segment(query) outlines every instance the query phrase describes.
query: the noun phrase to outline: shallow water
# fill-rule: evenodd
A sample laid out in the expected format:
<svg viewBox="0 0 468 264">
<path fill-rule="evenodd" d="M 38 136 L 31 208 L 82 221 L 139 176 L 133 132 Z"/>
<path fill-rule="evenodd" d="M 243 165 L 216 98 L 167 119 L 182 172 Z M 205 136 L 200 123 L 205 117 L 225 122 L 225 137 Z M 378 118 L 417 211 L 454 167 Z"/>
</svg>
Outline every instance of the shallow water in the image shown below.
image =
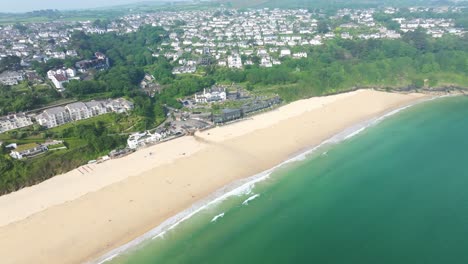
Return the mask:
<svg viewBox="0 0 468 264">
<path fill-rule="evenodd" d="M 254 188 L 207 207 L 159 237 L 145 242 L 108 262 L 113 264 L 130 263 L 144 264 L 151 263 L 370 263 L 468 263 L 468 123 L 468 97 L 453 97 L 426 102 L 403 111 L 366 130 L 358 135 L 336 145 L 324 147 L 304 160 L 288 164 L 278 169 L 266 180 L 256 184 Z"/>
</svg>

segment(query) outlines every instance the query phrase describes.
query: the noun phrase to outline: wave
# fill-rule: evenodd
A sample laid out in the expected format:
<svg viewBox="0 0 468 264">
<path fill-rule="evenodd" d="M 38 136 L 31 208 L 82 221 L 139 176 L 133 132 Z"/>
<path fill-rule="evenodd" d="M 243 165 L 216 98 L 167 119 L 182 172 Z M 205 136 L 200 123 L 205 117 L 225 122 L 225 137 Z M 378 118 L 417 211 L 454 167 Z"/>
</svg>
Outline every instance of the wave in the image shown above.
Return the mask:
<svg viewBox="0 0 468 264">
<path fill-rule="evenodd" d="M 252 196 L 245 200 L 242 204 L 243 205 L 248 205 L 249 202 L 255 199 L 260 196 L 260 194 L 256 194 Z"/>
<path fill-rule="evenodd" d="M 214 217 L 213 218 L 211 221 L 211 222 L 215 222 L 220 218 L 224 217 L 225 213 L 224 212 L 220 214 L 219 214 Z"/>
<path fill-rule="evenodd" d="M 163 231 L 157 235 L 153 237 L 152 236 L 152 240 L 159 238 L 165 237 L 164 236 L 166 232 L 167 231 Z"/>
<path fill-rule="evenodd" d="M 152 240 L 163 237 L 166 232 L 173 229 L 199 212 L 232 196 L 238 196 L 251 194 L 252 190 L 256 183 L 263 181 L 269 178 L 272 172 L 288 164 L 304 160 L 318 149 L 328 145 L 339 143 L 355 136 L 363 132 L 368 128 L 377 124 L 383 120 L 419 103 L 430 101 L 439 98 L 447 96 L 439 96 L 427 99 L 423 99 L 396 109 L 390 111 L 378 117 L 367 120 L 350 127 L 324 141 L 318 145 L 311 148 L 265 171 L 247 178 L 239 180 L 231 184 L 225 186 L 215 192 L 207 198 L 197 202 L 187 209 L 175 215 L 148 232 L 132 241 L 109 252 L 91 263 L 101 264 L 111 260 L 123 253 L 135 248 L 143 242 L 150 239 Z M 259 196 L 259 194 L 254 194 L 242 203 L 245 204 Z M 212 221 L 216 219 L 217 215 Z"/>
</svg>

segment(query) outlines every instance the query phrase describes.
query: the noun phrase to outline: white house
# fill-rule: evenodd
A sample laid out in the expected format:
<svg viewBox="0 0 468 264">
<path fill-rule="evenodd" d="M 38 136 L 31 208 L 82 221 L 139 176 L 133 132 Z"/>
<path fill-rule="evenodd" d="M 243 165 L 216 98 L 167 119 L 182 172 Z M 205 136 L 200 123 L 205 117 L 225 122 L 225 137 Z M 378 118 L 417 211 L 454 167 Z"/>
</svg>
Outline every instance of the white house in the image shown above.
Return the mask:
<svg viewBox="0 0 468 264">
<path fill-rule="evenodd" d="M 265 57 L 261 58 L 260 66 L 263 67 L 271 67 L 273 66 L 271 62 L 269 57 Z"/>
<path fill-rule="evenodd" d="M 195 94 L 195 101 L 198 103 L 205 103 L 217 101 L 225 101 L 227 97 L 226 90 L 225 88 L 221 87 L 214 87 L 216 88 L 207 89 L 205 88 L 202 93 Z"/>
<path fill-rule="evenodd" d="M 67 77 L 72 78 L 76 76 L 76 72 L 75 69 L 71 68 L 69 68 L 65 70 Z"/>
<path fill-rule="evenodd" d="M 127 141 L 127 144 L 130 149 L 136 149 L 140 147 L 160 141 L 162 139 L 162 135 L 158 133 L 153 133 L 153 134 L 148 131 L 140 133 L 138 133 L 138 132 L 131 135 L 129 137 Z"/>
<path fill-rule="evenodd" d="M 324 44 L 320 41 L 322 40 L 317 39 L 313 39 L 309 41 L 310 44 L 316 46 Z"/>
<path fill-rule="evenodd" d="M 56 89 L 60 91 L 64 89 L 63 84 L 69 81 L 68 80 L 65 70 L 60 69 L 55 71 L 54 70 L 50 70 L 47 72 L 47 76 L 49 80 L 50 79 L 56 88 Z"/>
<path fill-rule="evenodd" d="M 291 55 L 291 51 L 288 49 L 282 49 L 280 52 L 280 56 L 282 57 L 286 56 L 290 56 Z"/>
<path fill-rule="evenodd" d="M 303 58 L 307 58 L 307 53 L 305 52 L 297 52 L 299 53 L 295 53 L 293 54 L 293 58 L 298 59 Z"/>
<path fill-rule="evenodd" d="M 67 69 L 49 70 L 47 73 L 47 77 L 52 81 L 57 90 L 62 91 L 63 91 L 64 87 L 63 84 L 69 82 L 70 79 L 79 79 L 74 77 L 76 77 L 76 72 L 73 68 L 69 68 Z"/>
<path fill-rule="evenodd" d="M 62 74 L 54 74 L 50 79 L 53 83 L 57 90 L 62 91 L 63 91 L 64 87 L 63 84 L 68 82 L 68 79 L 66 75 Z"/>
<path fill-rule="evenodd" d="M 238 68 L 238 69 L 242 68 L 242 60 L 240 55 L 238 54 L 235 54 L 228 56 L 228 67 L 231 68 Z"/>
</svg>

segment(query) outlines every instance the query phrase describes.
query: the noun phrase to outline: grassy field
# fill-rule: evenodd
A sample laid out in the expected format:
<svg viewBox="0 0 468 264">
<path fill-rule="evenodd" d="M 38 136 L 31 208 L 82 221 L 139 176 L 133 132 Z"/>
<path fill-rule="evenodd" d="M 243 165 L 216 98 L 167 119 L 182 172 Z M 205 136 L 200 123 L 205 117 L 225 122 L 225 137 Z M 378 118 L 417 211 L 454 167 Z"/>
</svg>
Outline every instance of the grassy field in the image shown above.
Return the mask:
<svg viewBox="0 0 468 264">
<path fill-rule="evenodd" d="M 3 25 L 19 23 L 35 23 L 39 22 L 68 21 L 91 21 L 99 19 L 114 19 L 128 14 L 156 12 L 165 10 L 168 11 L 196 10 L 215 7 L 220 5 L 217 3 L 210 2 L 206 3 L 199 3 L 195 4 L 187 2 L 166 3 L 156 2 L 143 2 L 145 3 L 140 3 L 99 8 L 83 10 L 58 11 L 51 14 L 33 13 L 11 14 L 13 13 L 0 13 L 0 25 Z"/>
<path fill-rule="evenodd" d="M 52 14 L 34 13 L 24 13 L 18 14 L 4 13 L 0 13 L 0 24 L 30 23 L 42 22 L 65 21 L 83 21 L 109 18 L 110 19 L 125 15 L 126 10 L 80 10 L 78 11 L 57 11 Z"/>
<path fill-rule="evenodd" d="M 93 125 L 99 122 L 103 122 L 107 128 L 111 131 L 115 133 L 127 133 L 134 132 L 130 129 L 139 119 L 139 117 L 131 115 L 118 114 L 110 113 L 83 120 L 68 123 L 64 125 L 47 130 L 51 133 L 58 134 L 56 135 L 62 134 L 63 131 L 70 128 L 75 127 L 79 125 Z"/>
</svg>

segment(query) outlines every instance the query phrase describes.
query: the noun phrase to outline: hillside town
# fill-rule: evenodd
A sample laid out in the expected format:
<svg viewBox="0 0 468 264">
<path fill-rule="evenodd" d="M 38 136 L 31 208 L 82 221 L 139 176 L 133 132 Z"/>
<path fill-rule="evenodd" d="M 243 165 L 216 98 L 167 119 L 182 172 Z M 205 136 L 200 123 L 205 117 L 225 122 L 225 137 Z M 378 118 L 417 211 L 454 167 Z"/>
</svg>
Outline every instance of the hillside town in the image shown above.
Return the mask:
<svg viewBox="0 0 468 264">
<path fill-rule="evenodd" d="M 71 33 L 81 31 L 87 34 L 102 34 L 108 32 L 123 34 L 134 32 L 144 25 L 159 26 L 168 31 L 168 37 L 152 55 L 156 57 L 163 56 L 174 62 L 173 74 L 195 73 L 198 65 L 213 65 L 238 69 L 255 64 L 265 67 L 281 64 L 280 58 L 286 56 L 299 59 L 307 56 L 306 47 L 322 44 L 329 39 L 337 38 L 348 39 L 392 39 L 401 38 L 400 32 L 408 32 L 420 27 L 426 29 L 428 34 L 437 38 L 447 34 L 461 36 L 466 33 L 466 29 L 457 27 L 452 19 L 444 18 L 415 18 L 395 17 L 391 20 L 399 25 L 397 30 L 374 19 L 379 14 L 393 15 L 398 14 L 399 9 L 391 7 L 379 9 L 341 9 L 335 15 L 327 17 L 336 25 L 320 25 L 320 19 L 327 18 L 326 14 L 318 12 L 313 13 L 304 9 L 250 9 L 241 11 L 229 9 L 170 12 L 164 11 L 145 14 L 132 14 L 108 22 L 105 26 L 96 24 L 92 21 L 63 21 L 5 25 L 0 26 L 0 58 L 17 55 L 21 60 L 21 70 L 6 71 L 0 74 L 0 83 L 6 85 L 14 85 L 24 80 L 37 81 L 47 77 L 60 92 L 64 90 L 63 84 L 72 79 L 78 79 L 76 72 L 85 73 L 89 68 L 104 69 L 110 67 L 109 62 L 104 54 L 97 52 L 93 58 L 79 58 L 77 51 L 70 47 Z M 44 62 L 53 58 L 57 59 L 76 58 L 82 59 L 68 69 L 55 69 L 46 76 L 39 76 L 30 67 L 35 61 Z M 410 8 L 409 13 L 426 12 L 430 11 L 436 14 L 460 12 L 460 7 L 443 7 L 434 9 Z"/>
</svg>

